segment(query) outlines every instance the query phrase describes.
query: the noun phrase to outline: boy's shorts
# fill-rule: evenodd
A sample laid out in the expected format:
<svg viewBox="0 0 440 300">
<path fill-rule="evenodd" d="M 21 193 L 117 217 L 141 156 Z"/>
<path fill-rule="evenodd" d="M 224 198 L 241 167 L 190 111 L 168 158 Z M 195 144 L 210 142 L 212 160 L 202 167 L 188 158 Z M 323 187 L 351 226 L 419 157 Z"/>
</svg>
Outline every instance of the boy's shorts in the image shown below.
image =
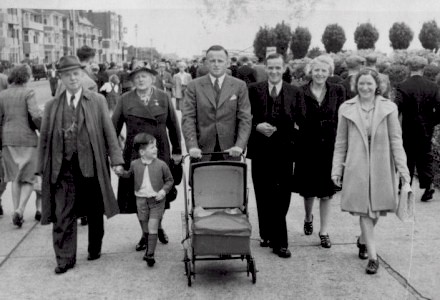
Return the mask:
<svg viewBox="0 0 440 300">
<path fill-rule="evenodd" d="M 145 221 L 151 219 L 161 219 L 163 215 L 165 206 L 165 198 L 160 201 L 155 201 L 157 200 L 153 197 L 149 198 L 143 197 L 136 197 L 136 202 L 138 215 L 138 219 L 141 221 Z"/>
</svg>

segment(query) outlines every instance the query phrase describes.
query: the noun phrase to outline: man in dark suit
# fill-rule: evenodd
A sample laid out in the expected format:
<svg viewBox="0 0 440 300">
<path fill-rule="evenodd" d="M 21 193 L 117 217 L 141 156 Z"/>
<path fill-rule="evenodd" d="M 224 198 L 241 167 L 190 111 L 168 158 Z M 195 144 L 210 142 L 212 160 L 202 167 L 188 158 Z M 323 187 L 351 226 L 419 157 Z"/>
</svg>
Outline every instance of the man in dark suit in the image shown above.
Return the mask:
<svg viewBox="0 0 440 300">
<path fill-rule="evenodd" d="M 264 247 L 271 246 L 274 253 L 280 257 L 287 258 L 292 255 L 288 247 L 288 242 L 286 222 L 286 216 L 289 208 L 291 195 L 291 177 L 293 169 L 295 136 L 296 128 L 301 125 L 304 107 L 303 102 L 303 95 L 300 89 L 282 81 L 282 76 L 285 70 L 284 60 L 280 54 L 270 54 L 266 60 L 266 70 L 269 80 L 249 85 L 249 95 L 253 117 L 252 124 L 252 131 L 248 147 L 247 157 L 252 160 L 251 168 L 257 206 L 261 241 L 260 246 Z"/>
<path fill-rule="evenodd" d="M 237 78 L 242 80 L 245 81 L 247 86 L 252 83 L 257 82 L 256 79 L 256 72 L 252 67 L 252 61 L 247 57 L 243 57 L 241 60 L 241 67 L 238 68 L 237 73 Z"/>
<path fill-rule="evenodd" d="M 192 64 L 189 69 L 189 73 L 191 74 L 192 79 L 195 79 L 197 76 L 198 63 L 197 60 L 193 60 Z"/>
<path fill-rule="evenodd" d="M 417 56 L 408 59 L 407 63 L 411 71 L 410 78 L 397 85 L 396 90 L 396 103 L 402 116 L 402 132 L 403 144 L 407 157 L 407 164 L 412 178 L 416 167 L 420 188 L 425 190 L 420 201 L 428 201 L 432 199 L 435 190 L 432 187 L 433 174 L 432 165 L 433 161 L 431 147 L 431 141 L 433 133 L 433 128 L 439 123 L 440 103 L 440 95 L 436 84 L 422 77 L 423 73 L 423 69 L 427 64 L 427 59 Z"/>
<path fill-rule="evenodd" d="M 110 118 L 105 98 L 101 95 L 84 88 L 81 81 L 83 77 L 87 76 L 83 71 L 83 67 L 75 56 L 65 56 L 60 59 L 57 70 L 66 89 L 57 97 L 46 103 L 40 134 L 40 143 L 37 173 L 42 175 L 42 218 L 40 222 L 44 225 L 53 223 L 53 244 L 57 261 L 56 274 L 65 273 L 68 269 L 73 268 L 76 262 L 77 234 L 77 227 L 76 220 L 78 216 L 87 216 L 89 227 L 88 260 L 100 259 L 102 242 L 104 232 L 103 213 L 109 218 L 117 214 L 119 210 L 111 184 L 109 166 L 109 157 L 115 172 L 119 173 L 123 171 L 123 159 L 114 128 Z"/>
<path fill-rule="evenodd" d="M 229 68 L 231 71 L 231 76 L 236 77 L 237 77 L 237 72 L 239 67 L 238 64 L 237 59 L 236 57 L 232 57 L 231 59 L 231 63 L 229 67 Z"/>
<path fill-rule="evenodd" d="M 209 74 L 196 79 L 189 83 L 185 92 L 182 110 L 182 129 L 188 151 L 192 158 L 201 158 L 201 152 L 228 152 L 231 157 L 239 157 L 245 149 L 251 130 L 252 117 L 248 95 L 248 91 L 244 82 L 226 74 L 228 55 L 227 51 L 221 46 L 212 46 L 207 51 L 206 57 Z M 223 154 L 218 157 L 211 157 L 211 159 L 224 159 Z"/>
</svg>

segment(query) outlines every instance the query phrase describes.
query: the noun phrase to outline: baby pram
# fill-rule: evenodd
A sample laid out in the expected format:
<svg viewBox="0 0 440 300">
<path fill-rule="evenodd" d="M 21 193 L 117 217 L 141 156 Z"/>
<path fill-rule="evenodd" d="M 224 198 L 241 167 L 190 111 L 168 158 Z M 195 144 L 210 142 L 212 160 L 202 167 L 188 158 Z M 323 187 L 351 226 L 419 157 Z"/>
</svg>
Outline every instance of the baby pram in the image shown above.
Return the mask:
<svg viewBox="0 0 440 300">
<path fill-rule="evenodd" d="M 189 176 L 190 187 L 187 188 L 186 175 L 184 171 L 184 194 L 185 210 L 182 214 L 183 228 L 183 240 L 185 273 L 190 287 L 196 273 L 195 262 L 205 260 L 246 259 L 247 265 L 247 275 L 252 274 L 252 282 L 256 283 L 256 266 L 255 261 L 251 254 L 250 247 L 251 225 L 248 219 L 248 210 L 247 167 L 246 163 L 237 161 L 211 161 L 192 163 L 189 168 Z M 204 153 L 201 155 L 211 155 L 220 153 Z"/>
</svg>

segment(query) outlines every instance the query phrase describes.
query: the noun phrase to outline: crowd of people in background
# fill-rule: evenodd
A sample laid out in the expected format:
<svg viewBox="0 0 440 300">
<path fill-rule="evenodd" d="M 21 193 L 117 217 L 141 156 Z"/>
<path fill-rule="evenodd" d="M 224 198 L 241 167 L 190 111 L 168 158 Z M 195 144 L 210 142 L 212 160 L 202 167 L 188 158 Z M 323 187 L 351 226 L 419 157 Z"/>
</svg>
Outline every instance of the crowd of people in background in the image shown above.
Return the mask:
<svg viewBox="0 0 440 300">
<path fill-rule="evenodd" d="M 136 251 L 145 250 L 144 260 L 153 267 L 156 242 L 168 243 L 168 237 L 162 226 L 163 215 L 178 193 L 169 171 L 182 160 L 182 132 L 189 155 L 194 159 L 212 160 L 237 159 L 244 153 L 250 159 L 257 206 L 261 247 L 271 247 L 273 252 L 281 258 L 292 257 L 288 245 L 286 218 L 292 191 L 304 197 L 304 235 L 312 235 L 314 218 L 312 213 L 315 197 L 319 200 L 320 227 L 318 233 L 321 247 L 328 249 L 332 246 L 330 236 L 331 228 L 330 201 L 341 190 L 341 209 L 359 217 L 361 235 L 357 241 L 360 259 L 368 259 L 367 274 L 375 274 L 379 268 L 374 233 L 379 217 L 395 211 L 399 187 L 409 190 L 416 167 L 423 194 L 420 201 L 429 202 L 434 195 L 431 142 L 434 128 L 440 121 L 440 58 L 430 61 L 420 56 L 412 56 L 407 59 L 408 72 L 395 72 L 392 65 L 373 53 L 366 55 L 350 54 L 341 59 L 330 55 L 288 60 L 278 54 L 269 54 L 263 63 L 251 57 L 231 57 L 223 46 L 211 46 L 203 58 L 190 61 L 181 60 L 139 61 L 134 58 L 120 66 L 114 63 L 94 63 L 95 50 L 83 45 L 77 52 L 77 56 L 64 56 L 49 69 L 49 83 L 53 99 L 45 106 L 45 114 L 36 106 L 35 92 L 26 85 L 32 76 L 28 65 L 18 65 L 7 76 L 0 74 L 0 119 L 2 159 L 0 194 L 4 192 L 7 181 L 11 182 L 13 207 L 12 221 L 15 226 L 21 227 L 26 204 L 33 190 L 37 191 L 37 211 L 35 218 L 45 224 L 53 223 L 54 246 L 57 262 L 55 273 L 60 274 L 74 267 L 76 260 L 76 220 L 80 217 L 82 225 L 89 225 L 89 260 L 99 259 L 104 232 L 102 214 L 110 217 L 118 213 L 138 213 L 142 236 L 135 247 Z M 109 177 L 109 163 L 119 178 L 117 198 L 111 189 Z M 226 152 L 230 155 L 202 157 L 202 152 Z M 41 175 L 42 183 L 36 184 L 36 175 Z M 182 125 L 178 120 L 178 110 L 182 115 Z M 395 184 L 400 177 L 400 187 Z"/>
</svg>

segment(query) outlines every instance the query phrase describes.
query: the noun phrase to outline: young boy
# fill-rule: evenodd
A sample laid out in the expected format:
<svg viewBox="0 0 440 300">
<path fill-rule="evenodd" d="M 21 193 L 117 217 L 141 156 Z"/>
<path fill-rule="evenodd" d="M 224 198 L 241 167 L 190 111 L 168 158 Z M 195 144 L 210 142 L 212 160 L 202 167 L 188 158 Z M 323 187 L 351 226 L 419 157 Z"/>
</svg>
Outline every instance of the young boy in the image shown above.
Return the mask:
<svg viewBox="0 0 440 300">
<path fill-rule="evenodd" d="M 156 141 L 154 137 L 146 133 L 138 133 L 134 139 L 134 146 L 135 150 L 139 151 L 140 158 L 132 161 L 130 167 L 129 171 L 125 171 L 120 175 L 124 177 L 134 176 L 134 187 L 139 221 L 141 222 L 143 231 L 147 241 L 147 248 L 143 259 L 147 262 L 148 266 L 151 267 L 155 264 L 154 254 L 158 237 L 158 228 L 159 222 L 164 212 L 165 202 L 165 197 L 172 187 L 174 181 L 170 170 L 164 161 L 157 158 L 157 151 Z"/>
</svg>

